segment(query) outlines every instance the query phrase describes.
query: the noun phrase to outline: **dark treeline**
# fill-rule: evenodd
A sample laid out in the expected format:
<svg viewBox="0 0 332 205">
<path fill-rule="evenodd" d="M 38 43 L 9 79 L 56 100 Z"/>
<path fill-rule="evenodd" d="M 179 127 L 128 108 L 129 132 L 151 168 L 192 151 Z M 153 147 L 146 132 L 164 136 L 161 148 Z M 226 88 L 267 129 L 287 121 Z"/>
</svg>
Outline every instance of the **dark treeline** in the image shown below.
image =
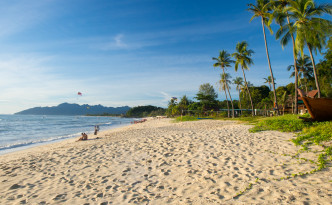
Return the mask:
<svg viewBox="0 0 332 205">
<path fill-rule="evenodd" d="M 126 114 L 125 116 L 128 117 L 152 117 L 165 115 L 165 109 L 163 108 L 150 105 L 146 105 L 148 106 L 139 106 L 131 108 Z"/>
</svg>

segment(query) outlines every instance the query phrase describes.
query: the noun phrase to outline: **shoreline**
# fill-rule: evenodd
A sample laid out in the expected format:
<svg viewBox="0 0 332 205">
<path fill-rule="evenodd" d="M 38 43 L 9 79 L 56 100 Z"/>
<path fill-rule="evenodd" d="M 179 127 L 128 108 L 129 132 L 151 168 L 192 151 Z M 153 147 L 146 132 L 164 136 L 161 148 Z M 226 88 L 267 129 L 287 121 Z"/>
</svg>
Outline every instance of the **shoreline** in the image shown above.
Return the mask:
<svg viewBox="0 0 332 205">
<path fill-rule="evenodd" d="M 35 141 L 29 134 L 26 141 L 19 141 L 15 142 L 15 141 L 11 144 L 6 145 L 6 143 L 0 147 L 0 156 L 10 153 L 32 148 L 60 142 L 65 140 L 79 138 L 82 132 L 86 133 L 90 136 L 94 135 L 93 127 L 91 124 L 90 130 L 88 127 L 82 127 L 83 129 L 78 130 L 78 129 L 65 132 L 61 133 L 62 132 L 55 134 L 54 131 L 50 133 L 47 132 L 54 129 L 50 128 L 43 129 L 45 133 L 40 137 L 37 136 Z M 130 122 L 112 120 L 110 125 L 110 123 L 101 122 L 94 125 L 102 125 L 102 131 L 104 131 L 118 128 L 119 127 L 130 125 Z M 91 117 L 89 116 L 80 116 L 83 117 Z M 53 115 L 46 117 L 53 117 Z M 76 117 L 75 115 L 70 117 Z M 134 118 L 130 119 L 134 121 Z M 6 136 L 2 136 L 6 139 Z M 24 138 L 26 136 L 20 136 Z M 110 117 L 113 118 L 118 118 L 116 117 Z M 54 116 L 57 117 L 59 116 Z M 64 116 L 67 117 L 69 116 Z"/>
<path fill-rule="evenodd" d="M 298 204 L 302 203 L 317 203 L 326 204 L 331 203 L 331 167 L 310 175 L 282 180 L 280 178 L 296 173 L 312 169 L 316 166 L 312 163 L 300 161 L 290 156 L 296 153 L 300 149 L 288 141 L 294 134 L 274 131 L 268 131 L 257 133 L 248 133 L 249 125 L 244 125 L 234 121 L 209 120 L 175 123 L 171 123 L 170 119 L 150 120 L 146 122 L 100 132 L 95 136 L 101 139 L 76 142 L 74 138 L 62 142 L 0 156 L 0 177 L 1 183 L 0 204 L 36 204 L 40 203 L 49 204 L 136 204 L 242 204 L 259 203 L 263 204 L 280 203 Z M 316 158 L 310 153 L 305 153 L 305 158 L 312 159 Z"/>
<path fill-rule="evenodd" d="M 1 150 L 0 151 L 0 161 L 2 156 L 5 156 L 13 154 L 14 155 L 27 152 L 30 153 L 37 152 L 40 150 L 46 150 L 42 147 L 52 147 L 62 146 L 69 143 L 76 142 L 78 138 L 79 140 L 80 134 L 76 133 L 78 134 L 70 134 L 73 136 L 62 139 L 57 139 L 49 141 L 34 143 L 30 145 L 23 146 Z M 105 130 L 99 131 L 98 135 L 94 135 L 93 131 L 87 132 L 85 133 L 88 133 L 88 141 L 91 140 L 95 140 L 95 138 L 99 135 L 103 135 L 100 133 L 111 131 L 111 130 L 129 126 L 132 124 L 119 124 L 107 130 Z"/>
</svg>

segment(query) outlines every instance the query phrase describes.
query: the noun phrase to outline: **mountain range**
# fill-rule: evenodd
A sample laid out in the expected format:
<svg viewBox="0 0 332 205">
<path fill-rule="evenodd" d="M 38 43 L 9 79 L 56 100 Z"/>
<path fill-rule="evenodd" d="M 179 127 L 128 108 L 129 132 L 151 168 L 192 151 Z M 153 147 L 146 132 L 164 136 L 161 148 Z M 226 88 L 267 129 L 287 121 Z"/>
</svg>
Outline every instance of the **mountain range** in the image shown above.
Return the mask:
<svg viewBox="0 0 332 205">
<path fill-rule="evenodd" d="M 101 105 L 90 105 L 86 104 L 82 105 L 66 103 L 62 103 L 57 106 L 49 107 L 36 107 L 25 110 L 16 113 L 14 114 L 29 115 L 85 115 L 89 114 L 94 115 L 102 114 L 106 113 L 111 114 L 124 114 L 131 108 L 127 106 L 117 107 L 105 107 Z"/>
</svg>

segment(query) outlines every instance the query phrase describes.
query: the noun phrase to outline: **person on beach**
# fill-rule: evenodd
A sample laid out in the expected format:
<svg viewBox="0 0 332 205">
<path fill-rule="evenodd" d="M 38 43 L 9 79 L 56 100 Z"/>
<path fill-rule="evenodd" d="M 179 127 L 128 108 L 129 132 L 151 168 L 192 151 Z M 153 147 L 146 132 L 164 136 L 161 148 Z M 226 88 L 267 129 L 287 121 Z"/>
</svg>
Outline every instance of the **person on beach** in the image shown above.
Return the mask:
<svg viewBox="0 0 332 205">
<path fill-rule="evenodd" d="M 85 133 L 81 133 L 81 137 L 77 140 L 80 141 L 87 140 L 88 138 L 87 134 Z"/>
<path fill-rule="evenodd" d="M 99 126 L 97 125 L 95 126 L 94 135 L 98 135 L 97 134 L 99 130 Z"/>
</svg>

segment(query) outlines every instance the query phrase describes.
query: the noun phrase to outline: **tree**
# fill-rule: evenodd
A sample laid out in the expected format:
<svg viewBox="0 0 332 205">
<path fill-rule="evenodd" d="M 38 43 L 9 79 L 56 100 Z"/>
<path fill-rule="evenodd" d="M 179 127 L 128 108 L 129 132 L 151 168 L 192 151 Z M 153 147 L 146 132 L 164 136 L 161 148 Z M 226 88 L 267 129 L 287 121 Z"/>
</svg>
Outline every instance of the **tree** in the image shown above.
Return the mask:
<svg viewBox="0 0 332 205">
<path fill-rule="evenodd" d="M 287 9 L 288 3 L 293 0 L 279 0 L 271 2 L 273 6 L 274 5 L 275 9 L 274 16 L 276 20 L 277 24 L 279 24 L 281 28 L 277 31 L 276 35 L 276 39 L 279 39 L 282 35 L 281 42 L 280 40 L 283 49 L 287 44 L 290 38 L 292 39 L 293 51 L 293 55 L 295 78 L 295 87 L 294 91 L 295 95 L 295 114 L 299 113 L 298 112 L 298 105 L 297 101 L 298 97 L 298 93 L 297 89 L 298 83 L 298 78 L 297 57 L 297 52 L 295 44 L 294 34 L 294 30 L 290 28 L 292 24 L 291 23 Z M 288 24 L 284 25 L 284 20 L 286 17 Z"/>
<path fill-rule="evenodd" d="M 195 98 L 200 101 L 200 102 L 202 105 L 202 109 L 205 110 L 217 109 L 217 100 L 216 100 L 218 96 L 213 87 L 213 86 L 208 83 L 200 85 L 198 93 L 197 93 Z"/>
<path fill-rule="evenodd" d="M 183 111 L 188 109 L 188 107 L 191 103 L 189 99 L 188 99 L 186 95 L 184 95 L 180 100 L 178 104 L 179 109 L 182 114 L 183 112 Z"/>
<path fill-rule="evenodd" d="M 322 96 L 332 98 L 332 68 L 332 37 L 330 37 L 328 43 L 326 47 L 327 50 L 324 54 L 324 59 L 317 64 L 317 70 L 318 78 L 320 81 Z"/>
<path fill-rule="evenodd" d="M 240 91 L 243 86 L 243 79 L 240 77 L 235 77 L 237 78 L 233 79 L 233 84 L 237 85 L 236 88 L 236 89 L 239 93 L 239 100 L 240 112 L 242 115 L 242 109 L 241 102 Z"/>
<path fill-rule="evenodd" d="M 314 76 L 317 90 L 319 99 L 321 96 L 320 88 L 314 59 L 312 51 L 322 50 L 320 49 L 325 45 L 326 39 L 332 32 L 331 21 L 324 19 L 318 17 L 325 13 L 332 14 L 332 6 L 329 4 L 323 4 L 319 5 L 315 4 L 313 0 L 295 0 L 289 2 L 289 6 L 287 7 L 286 11 L 290 12 L 290 18 L 294 20 L 294 22 L 290 28 L 291 30 L 296 31 L 296 35 L 295 44 L 297 50 L 301 51 L 301 55 L 304 55 L 303 52 L 304 47 L 307 46 L 310 56 L 313 67 Z"/>
<path fill-rule="evenodd" d="M 218 58 L 213 57 L 212 59 L 218 61 L 212 65 L 215 67 L 221 67 L 223 71 L 223 75 L 225 75 L 225 68 L 230 67 L 231 67 L 231 63 L 235 63 L 234 62 L 230 57 L 230 54 L 228 53 L 224 50 L 220 51 Z M 225 89 L 227 89 L 231 102 L 232 108 L 232 114 L 233 118 L 235 116 L 234 111 L 234 107 L 232 99 L 230 94 L 229 89 L 228 83 L 226 83 L 225 86 L 226 86 Z M 225 90 L 226 99 L 227 97 L 226 91 Z M 229 113 L 228 114 L 229 116 Z"/>
<path fill-rule="evenodd" d="M 256 5 L 252 4 L 247 5 L 250 7 L 248 10 L 254 13 L 250 21 L 251 21 L 255 18 L 260 16 L 261 20 L 263 31 L 265 45 L 267 58 L 269 66 L 270 74 L 272 79 L 272 83 L 274 96 L 274 100 L 276 109 L 278 109 L 277 98 L 275 89 L 275 85 L 273 71 L 272 71 L 270 59 L 269 54 L 266 37 L 265 30 L 265 26 L 269 29 L 271 33 L 273 33 L 271 28 L 270 25 L 273 19 L 272 16 L 273 15 L 269 12 L 271 11 L 271 7 L 269 4 L 269 0 L 256 0 Z"/>
<path fill-rule="evenodd" d="M 272 80 L 271 76 L 266 77 L 268 78 L 262 78 L 266 81 L 263 83 L 268 83 L 269 85 L 270 91 L 271 89 Z"/>
<path fill-rule="evenodd" d="M 241 65 L 241 68 L 243 72 L 243 74 L 245 85 L 246 88 L 250 99 L 252 111 L 252 115 L 254 116 L 254 108 L 251 96 L 246 79 L 244 69 L 249 70 L 249 68 L 248 66 L 253 64 L 253 62 L 251 58 L 250 57 L 254 52 L 253 50 L 249 49 L 249 50 L 247 49 L 248 45 L 246 41 L 241 41 L 243 42 L 239 42 L 236 46 L 236 52 L 231 55 L 236 59 L 235 64 L 235 71 L 237 72 L 239 65 Z"/>
<path fill-rule="evenodd" d="M 228 85 L 232 82 L 229 80 L 231 77 L 228 73 L 224 73 L 220 75 L 221 79 L 219 80 L 220 88 L 225 91 L 225 93 L 227 104 L 228 113 L 228 117 L 230 117 L 229 109 L 229 105 L 227 96 L 226 92 L 227 90 L 230 97 L 231 103 L 232 101 L 231 96 L 229 92 L 229 87 Z M 232 102 L 233 113 L 232 114 L 233 119 L 234 117 L 234 107 Z"/>
<path fill-rule="evenodd" d="M 280 99 L 280 104 L 282 105 L 283 109 L 283 114 L 284 116 L 286 101 L 287 103 L 287 91 L 284 91 L 284 92 L 281 98 Z"/>
<path fill-rule="evenodd" d="M 190 103 L 190 102 L 186 95 L 184 95 L 180 100 L 179 104 L 178 104 L 181 108 L 182 109 L 187 109 L 187 108 Z"/>
<path fill-rule="evenodd" d="M 299 55 L 297 59 L 297 64 L 296 62 L 298 69 L 298 73 L 297 71 L 299 82 L 301 85 L 302 87 L 302 79 L 304 82 L 304 86 L 306 90 L 307 93 L 308 91 L 308 81 L 312 79 L 312 70 L 313 70 L 311 61 L 310 60 L 309 56 L 305 55 L 303 56 Z M 287 67 L 288 72 L 289 71 L 293 69 L 295 70 L 295 66 L 293 65 L 291 65 Z M 296 72 L 294 70 L 289 77 L 294 77 Z"/>
<path fill-rule="evenodd" d="M 174 116 L 175 112 L 174 114 L 175 107 L 177 107 L 176 99 L 175 98 L 171 98 L 171 99 L 168 103 L 168 107 L 166 111 L 166 115 L 169 116 Z"/>
</svg>

